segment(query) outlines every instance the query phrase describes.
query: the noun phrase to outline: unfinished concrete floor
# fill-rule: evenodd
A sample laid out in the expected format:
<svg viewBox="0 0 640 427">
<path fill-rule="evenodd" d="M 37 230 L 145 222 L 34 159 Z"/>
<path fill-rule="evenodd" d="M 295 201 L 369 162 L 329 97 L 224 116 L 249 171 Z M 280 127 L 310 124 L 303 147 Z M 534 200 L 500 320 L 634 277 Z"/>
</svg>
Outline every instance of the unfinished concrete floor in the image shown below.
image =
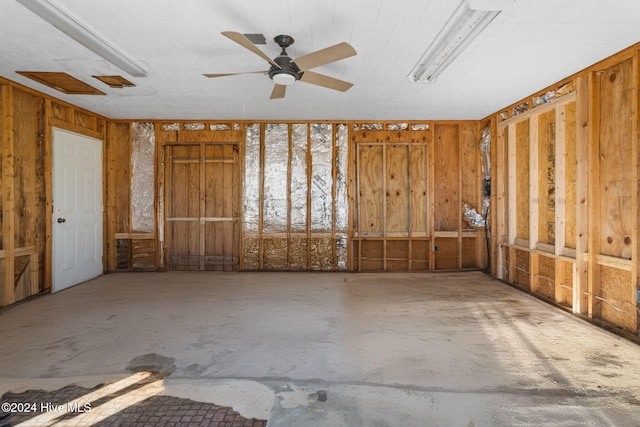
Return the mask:
<svg viewBox="0 0 640 427">
<path fill-rule="evenodd" d="M 231 407 L 246 418 L 267 419 L 270 426 L 640 426 L 640 347 L 478 272 L 449 274 L 247 273 L 169 273 L 114 273 L 55 294 L 39 297 L 0 311 L 0 394 L 34 389 L 55 390 L 72 383 L 85 388 L 116 381 L 132 381 L 134 371 L 155 370 L 169 375 L 147 389 L 146 394 L 172 396 Z M 109 409 L 115 412 L 147 398 L 141 391 Z"/>
</svg>

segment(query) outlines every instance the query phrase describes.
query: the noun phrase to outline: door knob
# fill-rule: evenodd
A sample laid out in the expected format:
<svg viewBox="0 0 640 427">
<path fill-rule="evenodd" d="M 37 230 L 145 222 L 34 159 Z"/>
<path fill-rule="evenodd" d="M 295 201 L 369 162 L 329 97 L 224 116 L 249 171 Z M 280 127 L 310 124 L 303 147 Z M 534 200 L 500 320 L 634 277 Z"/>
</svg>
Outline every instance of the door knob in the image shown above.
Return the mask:
<svg viewBox="0 0 640 427">
<path fill-rule="evenodd" d="M 62 218 L 58 218 L 57 221 L 59 223 L 63 223 L 67 220 L 63 218 Z"/>
</svg>

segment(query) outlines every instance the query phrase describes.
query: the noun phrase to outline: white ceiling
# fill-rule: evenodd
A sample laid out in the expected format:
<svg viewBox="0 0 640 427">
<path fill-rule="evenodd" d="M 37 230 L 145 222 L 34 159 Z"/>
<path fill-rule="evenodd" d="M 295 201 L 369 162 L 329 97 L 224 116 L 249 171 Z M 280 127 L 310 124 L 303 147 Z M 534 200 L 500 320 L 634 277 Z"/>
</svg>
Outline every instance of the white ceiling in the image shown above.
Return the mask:
<svg viewBox="0 0 640 427">
<path fill-rule="evenodd" d="M 629 46 L 640 41 L 640 0 L 515 0 L 511 9 L 502 12 L 433 85 L 410 83 L 406 76 L 460 1 L 454 0 L 343 0 L 56 0 L 57 4 L 149 70 L 146 78 L 133 78 L 74 41 L 14 0 L 0 0 L 0 76 L 114 119 L 407 120 L 480 119 Z M 221 30 L 264 34 L 269 44 L 258 46 L 270 57 L 276 57 L 280 50 L 271 39 L 278 34 L 292 35 L 297 42 L 287 51 L 294 58 L 346 40 L 359 55 L 314 70 L 355 84 L 345 93 L 299 82 L 288 87 L 286 99 L 269 100 L 273 84 L 267 76 L 257 74 L 208 79 L 201 74 L 266 70 L 268 63 L 220 34 Z M 64 71 L 109 94 L 105 96 L 66 95 L 18 75 L 16 71 Z M 133 88 L 112 89 L 90 76 L 95 75 L 123 75 L 138 86 Z"/>
</svg>

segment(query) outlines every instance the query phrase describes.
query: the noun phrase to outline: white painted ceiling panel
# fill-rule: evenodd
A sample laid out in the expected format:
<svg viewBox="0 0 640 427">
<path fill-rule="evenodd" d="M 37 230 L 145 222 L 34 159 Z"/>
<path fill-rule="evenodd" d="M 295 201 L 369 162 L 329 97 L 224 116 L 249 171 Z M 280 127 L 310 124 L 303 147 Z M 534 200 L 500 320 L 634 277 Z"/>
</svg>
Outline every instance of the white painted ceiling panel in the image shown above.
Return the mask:
<svg viewBox="0 0 640 427">
<path fill-rule="evenodd" d="M 502 12 L 432 85 L 409 83 L 407 75 L 458 4 L 458 0 L 269 0 L 187 0 L 179 2 L 164 0 L 53 0 L 148 70 L 148 78 L 134 78 L 74 41 L 14 0 L 0 0 L 0 76 L 104 115 L 122 119 L 393 120 L 480 119 L 536 91 L 640 41 L 640 0 L 515 0 L 511 9 Z M 272 59 L 281 51 L 272 38 L 279 34 L 290 34 L 296 41 L 287 51 L 295 58 L 346 40 L 359 55 L 312 70 L 355 84 L 345 93 L 298 82 L 288 88 L 286 99 L 268 100 L 274 83 L 266 76 L 257 74 L 208 79 L 201 74 L 268 70 L 267 62 L 220 34 L 223 30 L 264 34 L 268 44 L 258 47 Z M 18 75 L 15 71 L 63 71 L 109 94 L 105 96 L 66 95 Z M 136 84 L 135 88 L 111 89 L 90 76 L 98 74 L 109 75 L 120 74 Z"/>
</svg>

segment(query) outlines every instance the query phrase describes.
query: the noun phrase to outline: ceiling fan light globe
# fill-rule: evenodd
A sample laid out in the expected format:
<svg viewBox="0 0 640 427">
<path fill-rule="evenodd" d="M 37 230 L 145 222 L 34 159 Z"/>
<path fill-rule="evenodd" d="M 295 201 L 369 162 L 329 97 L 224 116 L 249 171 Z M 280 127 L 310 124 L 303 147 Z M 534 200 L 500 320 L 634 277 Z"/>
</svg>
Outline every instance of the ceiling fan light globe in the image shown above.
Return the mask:
<svg viewBox="0 0 640 427">
<path fill-rule="evenodd" d="M 284 85 L 286 86 L 291 84 L 295 82 L 297 80 L 296 79 L 293 75 L 285 73 L 281 73 L 273 75 L 272 79 L 276 84 L 280 85 Z"/>
</svg>

